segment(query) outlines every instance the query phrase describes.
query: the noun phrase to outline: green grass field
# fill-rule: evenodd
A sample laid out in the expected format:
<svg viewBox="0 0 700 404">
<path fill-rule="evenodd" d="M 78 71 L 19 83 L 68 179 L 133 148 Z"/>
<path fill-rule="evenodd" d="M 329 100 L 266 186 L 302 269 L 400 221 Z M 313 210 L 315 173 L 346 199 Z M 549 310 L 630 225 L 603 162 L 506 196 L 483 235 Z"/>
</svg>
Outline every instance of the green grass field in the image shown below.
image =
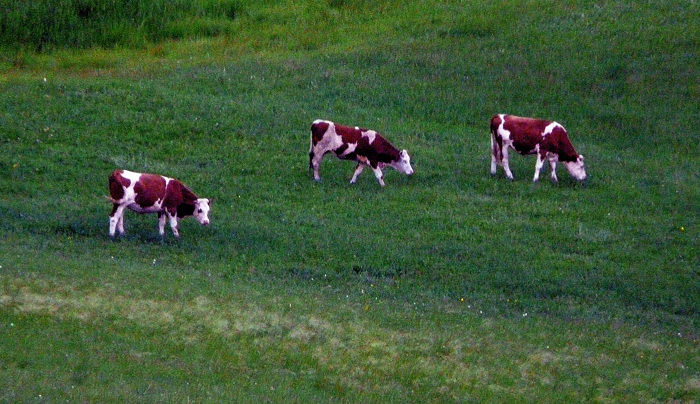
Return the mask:
<svg viewBox="0 0 700 404">
<path fill-rule="evenodd" d="M 136 9 L 109 10 L 111 1 L 75 0 L 52 12 L 51 3 L 11 2 L 0 16 L 0 255 L 0 402 L 700 402 L 700 336 L 699 181 L 700 9 L 697 3 L 549 1 L 371 1 L 355 0 L 140 2 Z M 126 236 L 111 242 L 108 236 L 107 176 L 117 167 L 178 177 L 201 197 L 215 198 L 208 228 L 189 218 L 181 223 L 182 240 L 158 236 L 156 216 L 125 213 Z M 580 185 L 559 165 L 559 184 L 551 184 L 546 167 L 540 183 L 532 184 L 535 158 L 512 155 L 513 182 L 490 174 L 488 119 L 500 112 L 554 119 L 567 127 L 576 150 L 585 155 L 589 180 Z M 328 157 L 321 166 L 322 183 L 315 183 L 308 168 L 309 126 L 316 117 L 375 129 L 411 155 L 415 174 L 410 178 L 388 169 L 382 189 L 369 171 L 350 186 L 353 164 Z"/>
</svg>

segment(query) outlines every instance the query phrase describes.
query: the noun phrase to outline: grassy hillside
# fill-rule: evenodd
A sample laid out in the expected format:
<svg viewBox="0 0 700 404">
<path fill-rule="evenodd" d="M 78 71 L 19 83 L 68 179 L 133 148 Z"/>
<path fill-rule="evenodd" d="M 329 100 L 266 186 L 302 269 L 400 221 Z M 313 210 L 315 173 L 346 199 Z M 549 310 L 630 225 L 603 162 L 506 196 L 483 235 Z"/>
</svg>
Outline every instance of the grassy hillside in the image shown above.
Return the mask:
<svg viewBox="0 0 700 404">
<path fill-rule="evenodd" d="M 143 2 L 132 12 L 97 11 L 79 34 L 95 43 L 52 36 L 40 46 L 27 39 L 47 26 L 35 27 L 3 43 L 0 64 L 0 292 L 0 401 L 271 401 L 276 402 L 691 401 L 700 399 L 700 263 L 698 257 L 698 42 L 698 5 L 686 0 L 672 6 L 641 3 L 443 1 L 387 2 L 383 1 L 191 2 L 172 13 L 172 24 L 185 26 L 183 35 L 148 34 L 131 26 L 134 14 L 172 3 Z M 191 219 L 181 223 L 182 240 L 158 238 L 156 217 L 126 213 L 127 236 L 112 243 L 108 237 L 107 175 L 116 167 L 180 177 L 199 196 L 215 198 L 211 227 L 203 228 Z M 560 167 L 560 184 L 533 183 L 534 158 L 512 157 L 513 182 L 489 175 L 488 119 L 498 111 L 554 119 L 566 126 L 578 151 L 586 156 L 589 181 L 579 185 Z M 309 124 L 318 117 L 377 129 L 397 146 L 409 149 L 416 172 L 412 178 L 387 170 L 384 190 L 368 172 L 353 186 L 348 184 L 354 165 L 327 158 L 321 166 L 322 183 L 315 184 L 308 169 Z M 66 27 L 76 7 L 104 4 L 71 1 L 47 27 Z M 119 27 L 129 35 L 106 43 L 91 31 L 112 32 Z M 197 28 L 215 20 L 221 29 L 207 33 Z"/>
</svg>

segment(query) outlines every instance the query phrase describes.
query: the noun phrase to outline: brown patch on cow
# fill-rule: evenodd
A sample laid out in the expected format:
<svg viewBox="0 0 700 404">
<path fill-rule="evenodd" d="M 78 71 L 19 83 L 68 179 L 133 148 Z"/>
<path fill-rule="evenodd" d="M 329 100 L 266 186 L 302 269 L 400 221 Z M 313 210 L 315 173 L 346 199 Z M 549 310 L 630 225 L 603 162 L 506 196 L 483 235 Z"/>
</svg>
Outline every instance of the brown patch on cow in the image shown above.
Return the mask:
<svg viewBox="0 0 700 404">
<path fill-rule="evenodd" d="M 177 216 L 178 218 L 182 218 L 194 215 L 195 205 L 196 204 L 186 204 L 184 203 L 177 206 Z"/>
<path fill-rule="evenodd" d="M 311 127 L 312 144 L 316 145 L 322 139 L 324 135 L 327 131 L 329 127 L 329 122 L 315 122 Z"/>
<path fill-rule="evenodd" d="M 548 150 L 556 150 L 559 157 L 559 161 L 564 162 L 572 162 L 577 160 L 579 156 L 576 152 L 571 142 L 565 129 L 561 127 L 555 127 L 551 134 L 547 136 L 547 141 L 548 145 L 544 146 Z"/>
<path fill-rule="evenodd" d="M 192 215 L 194 212 L 194 206 L 198 197 L 178 180 L 174 179 L 169 182 L 165 191 L 165 198 L 163 202 L 163 209 L 168 211 L 172 215 L 181 218 Z"/>
<path fill-rule="evenodd" d="M 341 136 L 343 143 L 349 144 L 354 143 L 358 143 L 362 137 L 362 132 L 367 130 L 362 129 L 350 127 L 336 124 L 335 127 L 336 133 Z"/>
<path fill-rule="evenodd" d="M 369 161 L 369 165 L 373 168 L 377 168 L 379 162 L 389 164 L 389 163 L 400 160 L 400 151 L 380 135 L 376 132 L 374 141 L 371 145 L 369 142 L 369 137 L 363 136 L 358 142 L 355 151 L 356 155 L 366 157 Z"/>
<path fill-rule="evenodd" d="M 502 121 L 500 115 L 496 114 L 491 118 L 490 125 L 492 131 L 495 131 L 501 123 Z"/>
<path fill-rule="evenodd" d="M 121 200 L 124 196 L 124 188 L 128 187 L 131 182 L 129 179 L 122 177 L 123 170 L 115 170 L 109 177 L 109 189 L 111 198 L 116 201 Z"/>
<path fill-rule="evenodd" d="M 541 120 L 511 116 L 505 116 L 504 129 L 512 133 L 511 138 L 514 149 L 519 153 L 524 155 L 533 153 L 539 143 L 542 151 L 543 136 L 542 135 L 545 129 L 552 121 Z"/>
<path fill-rule="evenodd" d="M 159 200 L 164 198 L 166 188 L 166 181 L 162 176 L 153 174 L 142 174 L 134 187 L 134 191 L 136 195 L 135 202 L 140 206 L 145 208 L 146 207 L 152 206 Z"/>
<path fill-rule="evenodd" d="M 347 150 L 349 146 L 347 143 L 342 143 L 341 146 L 334 150 L 334 153 L 340 157 L 345 150 Z"/>
</svg>

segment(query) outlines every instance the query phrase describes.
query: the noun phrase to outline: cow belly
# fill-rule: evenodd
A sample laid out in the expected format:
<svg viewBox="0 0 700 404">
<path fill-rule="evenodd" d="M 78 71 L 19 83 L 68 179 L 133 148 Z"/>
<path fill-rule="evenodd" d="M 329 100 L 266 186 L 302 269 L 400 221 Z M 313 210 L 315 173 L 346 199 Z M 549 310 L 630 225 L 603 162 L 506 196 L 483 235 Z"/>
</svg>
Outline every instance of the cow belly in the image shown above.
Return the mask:
<svg viewBox="0 0 700 404">
<path fill-rule="evenodd" d="M 518 153 L 522 155 L 526 155 L 537 154 L 540 149 L 540 144 L 538 143 L 533 144 L 530 142 L 516 141 L 512 141 L 511 145 Z"/>
<path fill-rule="evenodd" d="M 162 207 L 160 203 L 150 206 L 146 207 L 142 207 L 142 206 L 136 203 L 133 203 L 127 206 L 130 210 L 131 210 L 138 213 L 156 213 L 161 211 Z"/>
</svg>

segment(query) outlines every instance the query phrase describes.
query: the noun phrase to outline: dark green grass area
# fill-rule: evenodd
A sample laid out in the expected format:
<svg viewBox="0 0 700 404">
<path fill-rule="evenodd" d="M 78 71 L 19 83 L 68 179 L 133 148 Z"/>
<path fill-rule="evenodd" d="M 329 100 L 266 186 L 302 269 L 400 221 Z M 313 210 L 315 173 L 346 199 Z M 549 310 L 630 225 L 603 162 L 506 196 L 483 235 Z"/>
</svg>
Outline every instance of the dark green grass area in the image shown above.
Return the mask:
<svg viewBox="0 0 700 404">
<path fill-rule="evenodd" d="M 17 0 L 7 0 L 0 12 L 0 28 L 3 34 L 0 45 L 17 46 L 36 51 L 54 50 L 58 48 L 89 48 L 95 46 L 110 48 L 117 46 L 138 46 L 169 39 L 178 39 L 195 36 L 217 36 L 233 29 L 233 22 L 242 10 L 241 2 L 234 0 L 166 1 L 159 0 L 118 2 L 105 0 L 82 0 L 29 2 Z"/>
<path fill-rule="evenodd" d="M 690 401 L 699 399 L 700 261 L 698 257 L 698 109 L 697 5 L 686 1 L 676 5 L 570 2 L 421 2 L 237 2 L 232 28 L 211 39 L 123 42 L 113 50 L 101 43 L 89 50 L 34 53 L 20 46 L 0 58 L 0 349 L 0 381 L 0 401 L 134 401 L 413 402 Z M 201 197 L 215 198 L 209 228 L 188 219 L 181 223 L 182 240 L 158 237 L 156 216 L 125 213 L 127 236 L 109 241 L 107 176 L 117 167 L 178 177 Z M 511 155 L 514 182 L 490 173 L 488 119 L 499 112 L 554 119 L 566 126 L 576 149 L 585 155 L 589 179 L 580 185 L 559 165 L 559 184 L 551 184 L 546 167 L 540 183 L 532 184 L 534 158 Z M 308 168 L 309 126 L 316 117 L 375 129 L 411 155 L 415 174 L 409 178 L 388 168 L 382 189 L 369 170 L 350 186 L 354 164 L 326 157 L 321 167 L 322 183 L 315 183 Z"/>
</svg>

